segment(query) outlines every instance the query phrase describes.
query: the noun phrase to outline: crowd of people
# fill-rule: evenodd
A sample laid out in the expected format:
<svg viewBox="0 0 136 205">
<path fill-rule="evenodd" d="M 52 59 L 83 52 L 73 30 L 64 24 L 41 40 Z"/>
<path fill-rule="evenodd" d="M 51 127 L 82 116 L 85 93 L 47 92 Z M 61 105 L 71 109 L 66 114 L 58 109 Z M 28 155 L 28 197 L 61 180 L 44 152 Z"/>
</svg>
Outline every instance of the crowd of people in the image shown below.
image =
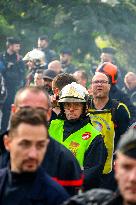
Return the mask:
<svg viewBox="0 0 136 205">
<path fill-rule="evenodd" d="M 136 204 L 136 73 L 128 71 L 122 76 L 122 70 L 116 65 L 111 50 L 104 49 L 100 57 L 100 63 L 90 76 L 84 69 L 76 66 L 72 63 L 72 53 L 71 49 L 67 48 L 62 49 L 59 54 L 49 48 L 49 40 L 47 36 L 42 36 L 37 39 L 37 47 L 28 52 L 23 56 L 20 55 L 21 44 L 19 40 L 13 37 L 7 38 L 6 51 L 0 55 L 0 108 L 2 115 L 1 119 L 0 154 L 0 205 L 21 205 L 26 204 L 45 205 L 54 205 L 65 204 L 72 205 L 77 204 L 81 205 L 88 204 L 124 204 L 122 205 Z"/>
</svg>

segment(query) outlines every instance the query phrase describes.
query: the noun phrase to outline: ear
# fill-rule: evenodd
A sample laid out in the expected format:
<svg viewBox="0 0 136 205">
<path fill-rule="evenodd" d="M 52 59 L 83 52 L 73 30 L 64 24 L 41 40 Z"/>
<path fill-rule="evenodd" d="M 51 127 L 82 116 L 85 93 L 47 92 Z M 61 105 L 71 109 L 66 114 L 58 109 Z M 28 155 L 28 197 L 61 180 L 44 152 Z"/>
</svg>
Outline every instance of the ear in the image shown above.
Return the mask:
<svg viewBox="0 0 136 205">
<path fill-rule="evenodd" d="M 11 108 L 12 113 L 15 113 L 16 111 L 16 107 L 14 103 L 13 105 L 12 103 Z"/>
<path fill-rule="evenodd" d="M 8 135 L 4 135 L 4 140 L 3 138 L 4 142 L 4 145 L 7 151 L 10 151 L 10 144 L 11 140 L 9 136 Z"/>
</svg>

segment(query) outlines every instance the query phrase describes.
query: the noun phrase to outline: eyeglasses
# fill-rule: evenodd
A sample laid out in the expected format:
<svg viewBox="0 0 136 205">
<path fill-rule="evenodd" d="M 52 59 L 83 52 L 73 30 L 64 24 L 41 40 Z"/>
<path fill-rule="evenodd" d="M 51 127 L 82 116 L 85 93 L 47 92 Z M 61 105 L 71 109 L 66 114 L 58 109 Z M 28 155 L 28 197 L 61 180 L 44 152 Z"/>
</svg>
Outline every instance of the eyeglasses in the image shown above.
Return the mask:
<svg viewBox="0 0 136 205">
<path fill-rule="evenodd" d="M 41 107 L 35 107 L 35 109 L 40 110 L 47 113 L 49 109 L 48 109 Z M 27 109 L 31 108 L 31 106 L 18 106 L 19 109 Z"/>
<path fill-rule="evenodd" d="M 65 102 L 64 105 L 64 109 L 70 109 L 71 107 L 75 109 L 73 110 L 77 110 L 82 109 L 80 108 L 84 105 L 82 103 L 74 102 L 75 103 L 71 102 L 72 103 Z"/>
<path fill-rule="evenodd" d="M 105 80 L 96 80 L 91 82 L 93 83 L 91 84 L 109 84 L 109 82 Z"/>
</svg>

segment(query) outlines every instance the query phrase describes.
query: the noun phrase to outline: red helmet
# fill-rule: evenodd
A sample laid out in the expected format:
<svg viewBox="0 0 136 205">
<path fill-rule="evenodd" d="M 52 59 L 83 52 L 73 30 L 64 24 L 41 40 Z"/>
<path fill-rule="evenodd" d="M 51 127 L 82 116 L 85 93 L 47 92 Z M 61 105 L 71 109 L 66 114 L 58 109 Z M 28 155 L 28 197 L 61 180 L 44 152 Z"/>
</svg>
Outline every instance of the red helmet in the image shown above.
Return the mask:
<svg viewBox="0 0 136 205">
<path fill-rule="evenodd" d="M 109 62 L 105 62 L 99 66 L 98 67 L 96 70 L 96 72 L 101 72 L 109 76 L 111 80 L 112 85 L 113 84 L 116 84 L 117 83 L 117 79 L 118 75 L 117 77 L 118 71 L 117 66 L 116 66 L 113 64 Z"/>
</svg>

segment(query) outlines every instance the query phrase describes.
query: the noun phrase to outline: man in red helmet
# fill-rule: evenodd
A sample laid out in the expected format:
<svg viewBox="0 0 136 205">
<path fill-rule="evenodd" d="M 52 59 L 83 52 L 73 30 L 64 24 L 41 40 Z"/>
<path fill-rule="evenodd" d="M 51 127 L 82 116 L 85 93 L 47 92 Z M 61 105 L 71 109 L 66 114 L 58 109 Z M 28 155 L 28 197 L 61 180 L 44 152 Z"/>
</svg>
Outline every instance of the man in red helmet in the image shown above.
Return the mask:
<svg viewBox="0 0 136 205">
<path fill-rule="evenodd" d="M 111 87 L 110 92 L 109 94 L 111 99 L 116 99 L 124 103 L 128 108 L 130 112 L 131 117 L 130 120 L 130 124 L 131 124 L 135 122 L 136 122 L 136 112 L 135 107 L 130 100 L 128 96 L 119 89 L 116 84 L 117 84 L 117 80 L 118 70 L 117 66 L 114 65 L 114 64 L 107 62 L 106 62 L 102 64 L 96 69 L 97 72 L 101 72 L 107 75 L 108 76 L 109 76 L 111 83 Z"/>
<path fill-rule="evenodd" d="M 111 47 L 106 47 L 102 49 L 102 52 L 100 56 L 101 62 L 99 63 L 103 64 L 105 62 L 109 62 L 113 64 L 118 65 L 117 61 L 115 57 L 116 51 L 116 49 Z M 117 84 L 120 89 L 122 89 L 124 85 L 124 80 L 123 80 L 126 73 L 126 70 L 124 68 L 116 66 L 118 67 L 118 82 Z"/>
</svg>

